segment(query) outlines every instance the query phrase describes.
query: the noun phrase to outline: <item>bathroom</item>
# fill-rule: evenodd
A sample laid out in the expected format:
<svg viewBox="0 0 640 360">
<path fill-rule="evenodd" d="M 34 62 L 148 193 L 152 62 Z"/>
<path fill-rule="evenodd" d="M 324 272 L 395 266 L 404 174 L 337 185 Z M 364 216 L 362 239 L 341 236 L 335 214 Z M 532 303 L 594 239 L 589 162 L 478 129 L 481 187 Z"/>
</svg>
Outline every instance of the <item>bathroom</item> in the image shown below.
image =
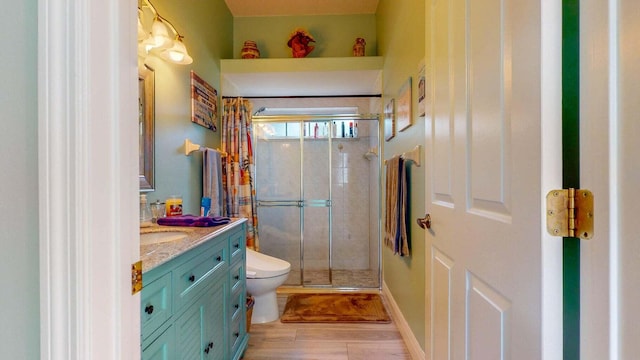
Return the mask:
<svg viewBox="0 0 640 360">
<path fill-rule="evenodd" d="M 354 108 L 361 114 L 381 114 L 385 98 L 381 97 L 385 83 L 393 93 L 411 76 L 415 76 L 422 56 L 421 47 L 405 49 L 399 44 L 392 50 L 398 52 L 397 69 L 389 68 L 389 73 L 383 82 L 378 45 L 379 24 L 374 14 L 339 16 L 284 16 L 275 21 L 271 18 L 231 17 L 219 15 L 228 11 L 225 5 L 214 2 L 206 5 L 207 11 L 183 8 L 168 1 L 152 1 L 159 13 L 173 16 L 171 20 L 184 36 L 183 40 L 195 62 L 188 66 L 176 66 L 150 56 L 145 63 L 155 72 L 156 123 L 155 134 L 155 191 L 148 193 L 149 202 L 162 201 L 172 195 L 182 195 L 184 212 L 199 213 L 201 192 L 190 189 L 200 189 L 202 158 L 200 154 L 184 156 L 183 147 L 185 138 L 209 148 L 220 148 L 220 131 L 214 132 L 190 122 L 189 73 L 191 69 L 217 89 L 221 102 L 224 97 L 243 95 L 253 103 L 253 113 L 261 109 L 308 109 L 331 108 L 335 109 Z M 424 253 L 421 242 L 414 244 L 414 256 L 400 259 L 382 248 L 380 238 L 380 171 L 385 154 L 401 153 L 424 141 L 420 129 L 421 118 L 416 117 L 416 124 L 397 136 L 398 141 L 385 142 L 381 130 L 382 122 L 367 120 L 359 121 L 359 135 L 367 134 L 369 139 L 332 141 L 333 161 L 337 161 L 340 142 L 349 157 L 365 168 L 358 169 L 360 187 L 345 194 L 352 197 L 366 189 L 366 204 L 347 198 L 338 199 L 338 184 L 332 184 L 332 200 L 357 205 L 360 210 L 367 210 L 365 226 L 349 226 L 337 216 L 337 207 L 332 209 L 332 264 L 328 263 L 329 249 L 319 263 L 312 263 L 310 256 L 280 256 L 284 251 L 297 254 L 301 252 L 300 237 L 290 238 L 287 245 L 270 241 L 271 232 L 267 216 L 262 215 L 264 208 L 258 207 L 259 221 L 260 250 L 270 255 L 285 258 L 292 264 L 292 272 L 285 286 L 321 289 L 383 289 L 383 278 L 387 278 L 388 291 L 398 297 L 398 306 L 406 315 L 408 326 L 421 343 L 425 326 L 422 322 L 424 291 Z M 286 65 L 278 64 L 274 60 L 291 58 L 290 49 L 280 40 L 287 37 L 291 30 L 304 24 L 317 38 L 316 48 L 310 57 L 351 58 L 354 38 L 366 38 L 365 67 L 341 73 L 333 79 L 332 91 L 314 89 L 314 83 L 321 83 L 322 72 L 287 71 Z M 242 73 L 227 75 L 235 69 L 223 59 L 239 59 L 243 42 L 253 38 L 258 44 L 262 58 L 274 58 L 273 73 L 242 77 Z M 257 179 L 265 172 L 265 162 L 260 156 L 264 140 L 254 139 Z M 363 273 L 344 282 L 341 271 L 346 265 Z M 318 267 L 325 270 L 330 267 L 334 270 L 317 281 L 311 276 Z M 362 239 L 357 246 L 343 245 L 341 241 L 350 237 Z M 423 171 L 415 171 L 411 180 L 417 184 L 423 183 Z M 207 60 L 218 56 L 224 60 L 214 66 L 205 66 Z M 306 226 L 309 231 L 309 220 L 318 208 L 307 209 Z M 247 92 L 244 81 L 254 82 L 260 80 L 259 84 L 249 88 L 252 92 Z M 414 196 L 422 197 L 422 186 L 414 186 Z M 215 14 L 215 32 L 210 31 L 212 19 L 206 14 Z M 322 246 L 328 248 L 330 243 L 326 236 Z M 316 141 L 312 144 L 328 145 L 326 141 Z M 281 89 L 296 88 L 293 94 Z M 414 206 L 423 207 L 422 202 L 416 201 Z M 308 272 L 303 280 L 301 268 Z M 206 37 L 195 35 L 203 32 L 208 33 Z M 260 196 L 261 187 L 259 182 L 256 188 Z M 294 227 L 299 229 L 299 219 Z M 238 93 L 238 86 L 245 92 Z"/>
<path fill-rule="evenodd" d="M 45 318 L 38 317 L 42 299 L 46 298 L 44 288 L 47 278 L 57 279 L 68 275 L 47 270 L 35 254 L 46 251 L 47 247 L 38 236 L 38 228 L 27 214 L 36 215 L 45 208 L 42 199 L 46 194 L 43 183 L 49 176 L 38 169 L 38 161 L 44 161 L 46 156 L 66 153 L 38 151 L 38 137 L 66 134 L 74 139 L 63 142 L 74 157 L 83 157 L 76 164 L 87 164 L 85 169 L 93 170 L 97 159 L 104 170 L 96 174 L 80 171 L 74 174 L 88 180 L 64 182 L 66 190 L 79 189 L 70 195 L 63 191 L 58 194 L 63 197 L 70 196 L 77 200 L 73 205 L 65 203 L 67 208 L 52 213 L 60 216 L 81 217 L 74 210 L 95 215 L 90 219 L 68 221 L 69 226 L 81 231 L 70 235 L 52 231 L 53 240 L 66 242 L 77 241 L 66 248 L 56 241 L 54 249 L 75 249 L 82 246 L 87 260 L 77 264 L 79 269 L 87 269 L 85 282 L 113 284 L 123 281 L 123 266 L 134 262 L 138 250 L 132 249 L 129 255 L 114 259 L 109 255 L 127 248 L 125 241 L 135 231 L 129 222 L 115 224 L 114 215 L 125 215 L 133 221 L 137 207 L 137 192 L 131 192 L 137 184 L 126 184 L 118 175 L 130 175 L 131 170 L 111 171 L 114 166 L 122 163 L 125 155 L 137 153 L 134 124 L 128 137 L 117 132 L 124 121 L 114 120 L 128 113 L 135 114 L 136 107 L 134 101 L 125 108 L 119 108 L 113 99 L 109 100 L 104 94 L 135 96 L 135 80 L 131 79 L 131 88 L 123 95 L 116 90 L 128 79 L 135 77 L 135 64 L 117 66 L 106 61 L 118 56 L 113 50 L 119 48 L 123 42 L 135 43 L 135 39 L 124 38 L 122 29 L 98 50 L 94 47 L 76 53 L 61 45 L 50 45 L 57 50 L 43 54 L 46 43 L 36 40 L 46 35 L 44 31 L 38 32 L 34 24 L 45 25 L 46 14 L 37 12 L 46 10 L 36 0 L 28 0 L 4 12 L 3 19 L 20 46 L 15 59 L 3 64 L 9 75 L 4 88 L 9 100 L 17 107 L 7 107 L 9 122 L 9 128 L 3 137 L 5 144 L 18 145 L 15 157 L 5 159 L 3 168 L 8 169 L 9 174 L 4 183 L 10 200 L 19 209 L 4 219 L 15 230 L 8 233 L 26 241 L 8 241 L 7 257 L 14 259 L 4 264 L 5 273 L 18 276 L 19 281 L 7 281 L 8 291 L 16 295 L 16 299 L 5 307 L 12 330 L 2 342 L 2 348 L 15 358 L 36 358 L 40 350 L 39 334 L 46 338 L 49 333 L 52 344 L 62 344 L 65 333 L 76 345 L 95 344 L 97 351 L 104 349 L 111 355 L 118 347 L 113 339 L 134 339 L 137 330 L 133 325 L 126 331 L 106 327 L 110 320 L 132 314 L 131 306 L 126 306 L 130 293 L 117 294 L 124 312 L 114 311 L 116 299 L 102 297 L 96 288 L 80 287 L 96 299 L 103 299 L 107 303 L 103 311 L 90 314 L 93 308 L 84 302 L 90 295 L 69 294 L 49 298 L 63 300 L 77 297 L 78 303 L 87 305 L 60 316 L 69 319 L 65 324 L 81 323 L 94 330 L 85 334 L 61 331 L 47 332 Z M 160 13 L 168 17 L 185 36 L 184 41 L 195 62 L 190 66 L 174 66 L 160 61 L 150 64 L 155 72 L 156 118 L 155 191 L 149 194 L 149 201 L 163 200 L 172 195 L 181 195 L 184 201 L 185 211 L 193 213 L 198 211 L 201 194 L 196 189 L 200 187 L 201 158 L 185 156 L 181 149 L 186 138 L 214 149 L 220 144 L 216 134 L 189 121 L 189 74 L 190 68 L 210 82 L 223 95 L 219 63 L 220 59 L 234 58 L 240 55 L 234 50 L 240 46 L 234 37 L 234 27 L 246 19 L 239 19 L 237 24 L 223 1 L 198 2 L 203 8 L 193 9 L 180 2 L 154 1 Z M 404 37 L 414 25 L 398 28 L 385 22 L 402 18 L 415 25 L 423 22 L 424 12 L 422 2 L 417 1 L 412 4 L 387 4 L 383 16 L 369 17 L 363 34 L 344 31 L 349 27 L 335 23 L 334 19 L 299 19 L 303 21 L 313 20 L 315 29 L 325 28 L 333 34 L 317 32 L 318 40 L 322 40 L 315 55 L 322 54 L 321 48 L 330 49 L 335 45 L 342 49 L 340 54 L 335 52 L 329 56 L 349 56 L 355 37 L 367 38 L 367 51 L 376 48 L 376 31 L 365 30 L 377 26 L 385 36 L 386 42 L 397 46 L 385 46 L 385 54 L 390 60 L 385 77 L 389 89 L 384 92 L 393 93 L 414 71 L 414 67 L 424 56 L 424 50 L 417 46 L 411 49 L 411 54 L 408 58 L 402 49 L 404 41 L 391 40 Z M 424 339 L 424 284 L 424 248 L 420 243 L 415 246 L 415 256 L 412 261 L 397 259 L 392 262 L 384 261 L 385 256 L 392 259 L 392 255 L 382 253 L 385 276 L 390 281 L 389 288 L 396 296 L 417 339 Z M 58 98 L 50 99 L 52 105 L 80 107 L 88 115 L 80 117 L 94 121 L 80 120 L 76 112 L 66 108 L 73 121 L 51 123 L 67 126 L 55 134 L 38 121 L 38 109 L 34 96 L 47 86 L 39 83 L 38 65 L 47 59 L 65 61 L 60 71 L 76 69 L 80 72 L 68 78 L 86 80 L 68 92 L 68 101 L 62 101 Z M 94 39 L 96 31 L 83 32 L 80 28 L 98 30 L 90 24 L 99 23 L 106 29 L 129 19 L 129 37 L 135 37 L 135 10 L 129 2 L 95 2 L 79 1 L 86 7 L 71 7 L 78 12 L 63 15 L 76 20 L 58 29 L 76 29 L 78 37 L 67 36 L 68 43 L 82 36 L 88 36 L 78 41 L 85 45 L 88 38 Z M 390 154 L 404 151 L 401 141 L 413 144 L 419 141 L 423 132 L 418 118 L 414 126 L 397 138 L 400 142 L 384 144 Z M 106 229 L 94 235 L 95 246 L 91 249 L 84 248 L 85 243 L 77 239 L 87 239 L 87 232 L 93 229 Z M 284 57 L 287 49 L 283 44 L 284 49 L 262 47 L 265 57 Z M 299 23 L 292 19 L 285 23 L 281 32 L 271 34 L 277 41 Z M 92 101 L 81 107 L 82 92 L 90 93 Z M 112 334 L 104 343 L 91 338 L 105 333 Z M 412 42 L 423 44 L 421 32 L 417 30 Z M 48 93 L 62 97 L 65 92 L 56 87 Z M 101 57 L 85 59 L 80 56 L 90 51 Z M 113 196 L 115 189 L 123 188 L 125 197 Z M 100 14 L 84 20 L 89 9 Z M 77 146 L 82 146 L 91 152 L 72 152 Z M 353 17 L 351 23 L 362 28 L 358 17 Z M 124 67 L 130 70 L 114 75 L 113 71 Z M 48 230 L 42 222 L 40 229 L 41 236 Z M 97 107 L 104 102 L 110 101 L 111 106 Z M 123 323 L 136 323 L 128 316 L 129 322 L 123 317 Z M 89 354 L 89 346 L 78 353 Z M 135 62 L 135 52 L 131 51 L 132 58 L 131 63 Z M 56 33 L 49 31 L 47 36 L 55 37 Z M 59 259 L 71 263 L 77 260 Z M 95 253 L 109 246 L 109 250 Z M 63 111 L 54 111 L 62 117 Z M 51 286 L 52 291 L 62 287 Z M 103 142 L 92 141 L 96 137 Z M 62 20 L 57 25 L 67 24 Z M 44 294 L 38 299 L 37 293 Z"/>
<path fill-rule="evenodd" d="M 7 329 L 0 340 L 3 357 L 21 359 L 48 358 L 134 358 L 140 332 L 137 306 L 138 296 L 131 296 L 128 270 L 138 253 L 137 234 L 137 167 L 131 156 L 136 153 L 135 126 L 126 121 L 135 116 L 135 50 L 135 9 L 130 2 L 61 1 L 55 3 L 27 0 L 6 7 L 1 16 L 15 47 L 2 66 L 5 130 L 0 136 L 12 155 L 2 157 L 4 200 L 13 209 L 2 220 L 4 234 L 2 270 L 6 276 L 3 318 Z M 158 76 L 158 167 L 158 200 L 180 193 L 189 212 L 196 212 L 200 195 L 190 190 L 198 187 L 199 160 L 181 155 L 180 146 L 186 137 L 212 148 L 219 144 L 215 136 L 188 123 L 188 70 L 157 63 L 154 68 Z M 397 94 L 398 88 L 417 72 L 416 65 L 425 57 L 439 59 L 422 45 L 435 38 L 431 27 L 422 28 L 432 20 L 446 21 L 447 16 L 434 16 L 428 2 L 380 0 L 375 19 L 377 55 L 384 57 L 383 103 Z M 628 43 L 638 2 L 631 0 L 586 3 L 585 16 L 610 22 L 608 29 L 581 28 L 581 39 L 602 40 L 603 45 L 580 62 L 610 60 L 602 53 L 620 57 L 621 62 L 600 62 L 597 70 L 609 73 L 582 84 L 595 102 L 586 101 L 596 111 L 583 114 L 588 125 L 598 123 L 607 108 L 603 103 L 628 105 L 629 86 L 620 86 L 620 94 L 597 90 L 621 79 L 636 79 L 638 71 L 627 73 L 628 67 L 616 68 L 610 63 L 633 63 L 633 48 Z M 222 91 L 219 60 L 236 57 L 239 39 L 234 38 L 235 25 L 248 20 L 236 18 L 221 1 L 201 2 L 197 12 L 184 5 L 158 0 L 160 11 L 175 21 L 195 61 L 192 68 Z M 418 352 L 433 350 L 429 318 L 431 299 L 428 270 L 432 259 L 422 254 L 431 247 L 416 240 L 411 258 L 397 258 L 382 248 L 383 287 L 395 300 L 407 324 L 405 331 L 416 340 Z M 515 86 L 532 71 L 536 77 L 540 69 L 560 70 L 544 58 L 530 67 L 529 59 L 540 59 L 540 52 L 559 58 L 558 49 L 549 49 L 549 37 L 557 37 L 560 16 L 548 19 L 549 3 L 532 1 L 520 7 L 502 7 L 518 27 L 507 35 L 530 36 L 529 41 L 513 41 L 513 50 L 539 51 L 535 55 L 509 58 Z M 585 309 L 586 319 L 593 319 L 585 327 L 585 344 L 622 350 L 636 347 L 622 340 L 616 342 L 614 337 L 630 328 L 594 327 L 600 320 L 608 321 L 611 312 Z M 420 143 L 428 124 L 416 115 L 414 125 L 378 149 L 382 160 Z M 543 78 L 526 83 L 533 101 L 516 102 L 537 115 L 536 99 L 557 95 L 555 86 L 546 83 L 548 72 L 543 70 Z M 411 214 L 425 214 L 423 186 L 431 187 L 431 182 L 417 171 L 412 173 Z M 318 30 L 332 31 L 333 22 L 313 23 L 314 31 L 323 44 L 344 42 L 351 47 L 354 33 L 330 38 Z M 580 170 L 597 174 L 596 181 L 609 184 L 601 161 Z M 604 205 L 609 195 L 622 189 L 618 186 L 599 185 Z M 614 121 L 634 122 L 626 112 L 599 123 L 611 126 Z M 627 282 L 629 272 L 620 273 L 623 295 L 633 296 Z M 262 47 L 265 56 L 276 58 L 287 49 Z M 588 265 L 588 270 L 607 278 L 607 269 Z M 452 9 L 471 16 L 472 11 L 459 2 Z M 624 242 L 633 237 L 625 229 L 615 228 L 609 234 L 621 230 Z M 599 150 L 594 141 L 580 142 L 590 151 Z M 491 35 L 466 26 L 476 38 Z M 528 337 L 514 336 L 510 340 L 531 343 Z M 584 66 L 584 74 L 591 80 L 592 67 Z M 603 288 L 597 296 L 617 296 Z M 626 161 L 629 149 L 623 151 L 623 165 L 634 165 Z M 533 216 L 526 224 L 539 222 L 540 216 Z M 527 282 L 520 289 L 529 290 L 534 282 Z M 499 26 L 500 22 L 486 22 L 481 25 Z M 434 67 L 433 75 L 447 75 Z M 592 241 L 594 249 L 606 242 Z M 454 38 L 456 46 L 465 39 Z M 601 133 L 589 140 L 604 138 Z M 283 35 L 262 31 L 279 38 Z M 609 9 L 609 17 L 600 16 Z"/>
</svg>

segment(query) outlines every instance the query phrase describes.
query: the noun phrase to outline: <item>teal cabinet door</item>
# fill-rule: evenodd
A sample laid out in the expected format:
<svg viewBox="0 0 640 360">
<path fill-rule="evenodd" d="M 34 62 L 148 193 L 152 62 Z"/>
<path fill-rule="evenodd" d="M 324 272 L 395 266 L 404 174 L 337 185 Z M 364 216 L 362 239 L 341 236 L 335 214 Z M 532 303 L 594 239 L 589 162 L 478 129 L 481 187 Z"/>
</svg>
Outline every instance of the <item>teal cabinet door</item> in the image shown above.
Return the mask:
<svg viewBox="0 0 640 360">
<path fill-rule="evenodd" d="M 142 360 L 172 360 L 176 358 L 175 353 L 175 345 L 174 341 L 175 339 L 173 326 L 171 326 L 164 331 L 164 332 L 142 351 Z"/>
<path fill-rule="evenodd" d="M 189 360 L 224 360 L 225 356 L 226 346 L 224 332 L 224 312 L 220 310 L 224 307 L 225 291 L 225 283 L 220 281 L 196 300 L 179 318 L 175 324 L 176 332 L 177 354 L 176 359 Z"/>
</svg>

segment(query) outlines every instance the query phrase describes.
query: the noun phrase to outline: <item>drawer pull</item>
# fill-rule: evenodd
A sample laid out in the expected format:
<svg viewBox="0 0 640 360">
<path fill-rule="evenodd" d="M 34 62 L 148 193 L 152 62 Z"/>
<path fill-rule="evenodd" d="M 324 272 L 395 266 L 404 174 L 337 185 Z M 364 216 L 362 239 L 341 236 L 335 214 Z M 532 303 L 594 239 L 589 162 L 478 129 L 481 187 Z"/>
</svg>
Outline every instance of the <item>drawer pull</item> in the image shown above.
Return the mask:
<svg viewBox="0 0 640 360">
<path fill-rule="evenodd" d="M 239 243 L 237 243 L 233 245 L 235 247 L 233 248 L 239 249 L 240 247 Z"/>
<path fill-rule="evenodd" d="M 239 280 L 240 278 L 240 276 L 239 275 L 235 275 L 234 278 L 235 280 Z"/>
<path fill-rule="evenodd" d="M 214 346 L 213 342 L 210 342 L 204 350 L 204 351 L 207 355 L 213 347 Z"/>
<path fill-rule="evenodd" d="M 238 333 L 240 332 L 235 332 L 234 335 L 237 339 L 238 338 L 240 334 Z"/>
<path fill-rule="evenodd" d="M 239 304 L 235 304 L 234 307 L 236 309 L 240 308 L 239 307 Z"/>
<path fill-rule="evenodd" d="M 222 259 L 221 256 L 217 256 L 216 259 L 219 263 Z"/>
<path fill-rule="evenodd" d="M 192 273 L 192 275 L 190 275 L 188 279 L 190 282 L 194 282 L 195 281 L 195 277 Z"/>
<path fill-rule="evenodd" d="M 147 305 L 145 308 L 144 312 L 150 315 L 153 313 L 154 309 L 153 305 Z"/>
</svg>

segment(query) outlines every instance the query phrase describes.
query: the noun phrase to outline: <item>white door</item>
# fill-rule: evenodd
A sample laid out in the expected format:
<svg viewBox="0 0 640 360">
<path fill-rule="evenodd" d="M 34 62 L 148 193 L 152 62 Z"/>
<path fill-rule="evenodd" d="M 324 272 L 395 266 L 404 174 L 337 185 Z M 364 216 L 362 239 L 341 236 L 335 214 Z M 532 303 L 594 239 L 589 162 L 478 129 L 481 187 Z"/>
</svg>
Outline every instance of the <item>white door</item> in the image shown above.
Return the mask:
<svg viewBox="0 0 640 360">
<path fill-rule="evenodd" d="M 430 0 L 427 9 L 427 63 L 429 69 L 431 100 L 426 119 L 426 208 L 432 219 L 431 229 L 426 232 L 427 326 L 426 352 L 433 360 L 448 359 L 550 359 L 561 350 L 561 239 L 546 236 L 543 202 L 546 192 L 561 185 L 560 133 L 561 117 L 560 99 L 561 81 L 559 7 L 544 7 L 539 0 L 520 1 L 496 0 Z"/>
<path fill-rule="evenodd" d="M 640 143 L 638 139 L 640 135 L 640 30 L 637 19 L 640 15 L 640 2 L 633 0 L 606 1 L 588 0 L 581 2 L 581 24 L 581 186 L 594 192 L 595 219 L 593 240 L 581 242 L 581 358 L 586 360 L 605 359 L 636 359 L 640 350 L 640 329 L 638 331 L 640 294 L 640 241 L 635 223 L 640 212 L 640 192 L 636 189 L 640 183 Z"/>
</svg>

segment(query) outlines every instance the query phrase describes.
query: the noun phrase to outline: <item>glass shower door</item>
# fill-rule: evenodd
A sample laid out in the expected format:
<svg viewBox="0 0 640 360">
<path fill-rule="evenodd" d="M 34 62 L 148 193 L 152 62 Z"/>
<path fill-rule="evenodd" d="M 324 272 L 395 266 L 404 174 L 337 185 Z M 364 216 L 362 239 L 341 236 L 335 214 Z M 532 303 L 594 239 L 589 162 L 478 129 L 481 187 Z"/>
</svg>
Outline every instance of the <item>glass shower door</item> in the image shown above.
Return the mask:
<svg viewBox="0 0 640 360">
<path fill-rule="evenodd" d="M 303 141 L 302 181 L 303 187 L 303 227 L 302 236 L 303 286 L 332 286 L 331 258 L 331 161 L 329 121 L 306 122 L 309 129 Z"/>
<path fill-rule="evenodd" d="M 254 124 L 254 136 L 256 140 L 256 186 L 258 206 L 260 249 L 263 253 L 283 259 L 291 263 L 292 268 L 286 285 L 331 286 L 330 260 L 331 213 L 330 190 L 330 140 L 328 136 L 329 122 L 301 122 L 275 122 Z"/>
</svg>

